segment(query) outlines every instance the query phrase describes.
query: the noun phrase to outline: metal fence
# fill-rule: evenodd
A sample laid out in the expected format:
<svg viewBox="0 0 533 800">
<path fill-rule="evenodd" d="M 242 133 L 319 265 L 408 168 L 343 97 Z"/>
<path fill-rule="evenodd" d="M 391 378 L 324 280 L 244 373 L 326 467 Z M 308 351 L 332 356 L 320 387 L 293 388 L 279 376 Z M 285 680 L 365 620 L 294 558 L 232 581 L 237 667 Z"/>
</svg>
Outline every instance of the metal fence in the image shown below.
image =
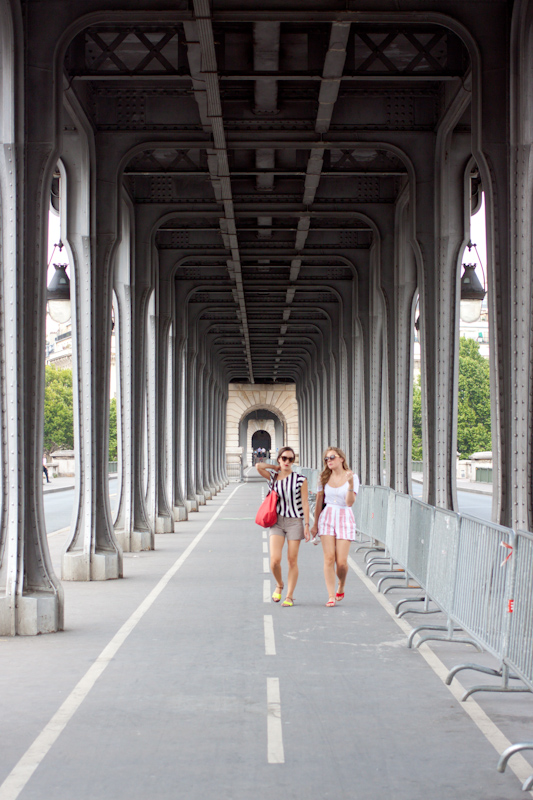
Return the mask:
<svg viewBox="0 0 533 800">
<path fill-rule="evenodd" d="M 402 570 L 407 580 L 402 586 L 409 586 L 409 579 L 415 580 L 423 595 L 426 610 L 415 613 L 431 613 L 435 607 L 447 616 L 447 625 L 421 625 L 412 630 L 408 639 L 409 646 L 429 640 L 462 641 L 492 654 L 500 664 L 499 670 L 470 663 L 457 665 L 450 671 L 446 680 L 449 685 L 459 670 L 473 669 L 500 679 L 499 683 L 475 686 L 465 693 L 463 700 L 476 691 L 524 692 L 533 690 L 533 534 L 508 528 L 471 517 L 432 507 L 414 498 L 384 487 L 361 486 L 354 509 L 357 522 L 371 539 L 384 545 L 385 558 L 373 559 L 374 563 L 389 564 L 369 574 L 390 573 L 379 579 L 378 587 Z M 513 745 L 502 754 L 497 768 L 502 772 L 512 754 L 524 749 L 533 749 L 532 741 Z M 533 788 L 533 774 L 524 784 L 524 789 Z"/>
<path fill-rule="evenodd" d="M 243 481 L 243 469 L 242 456 L 239 461 L 226 461 L 226 472 L 227 476 L 230 481 Z"/>
<path fill-rule="evenodd" d="M 118 471 L 118 461 L 113 461 L 108 463 L 108 474 L 116 474 Z"/>
</svg>

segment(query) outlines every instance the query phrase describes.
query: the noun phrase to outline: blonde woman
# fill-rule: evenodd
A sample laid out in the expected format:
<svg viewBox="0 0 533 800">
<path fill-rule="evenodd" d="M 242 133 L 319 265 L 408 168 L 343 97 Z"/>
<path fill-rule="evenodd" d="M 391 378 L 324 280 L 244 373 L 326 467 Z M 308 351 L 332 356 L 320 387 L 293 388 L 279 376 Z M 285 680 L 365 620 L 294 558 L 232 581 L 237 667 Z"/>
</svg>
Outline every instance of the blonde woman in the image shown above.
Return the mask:
<svg viewBox="0 0 533 800">
<path fill-rule="evenodd" d="M 359 478 L 350 469 L 346 462 L 345 454 L 338 447 L 328 447 L 324 454 L 324 469 L 319 478 L 314 522 L 311 532 L 317 542 L 319 536 L 322 543 L 324 558 L 324 575 L 328 596 L 327 607 L 331 607 L 344 598 L 348 566 L 347 562 L 350 544 L 355 538 L 356 528 L 352 508 L 359 486 Z M 339 581 L 335 590 L 336 576 Z"/>
<path fill-rule="evenodd" d="M 269 489 L 274 488 L 279 497 L 277 504 L 278 521 L 270 528 L 270 562 L 271 570 L 276 581 L 276 587 L 272 597 L 273 602 L 280 602 L 284 586 L 282 576 L 281 562 L 284 543 L 287 539 L 288 577 L 286 597 L 282 604 L 285 608 L 293 606 L 293 594 L 298 578 L 298 555 L 301 539 L 309 540 L 309 511 L 307 479 L 302 475 L 292 472 L 292 465 L 295 460 L 295 454 L 291 447 L 282 447 L 278 453 L 276 466 L 259 462 L 255 467 L 260 475 L 269 481 Z"/>
</svg>

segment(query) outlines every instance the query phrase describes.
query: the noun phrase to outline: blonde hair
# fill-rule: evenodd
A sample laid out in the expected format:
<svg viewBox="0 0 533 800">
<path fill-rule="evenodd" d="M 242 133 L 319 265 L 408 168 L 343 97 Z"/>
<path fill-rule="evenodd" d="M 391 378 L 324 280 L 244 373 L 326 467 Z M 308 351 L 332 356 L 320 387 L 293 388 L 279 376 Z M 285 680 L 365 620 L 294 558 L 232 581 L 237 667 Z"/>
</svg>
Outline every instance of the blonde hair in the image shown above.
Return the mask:
<svg viewBox="0 0 533 800">
<path fill-rule="evenodd" d="M 340 448 L 332 446 L 327 448 L 324 452 L 323 457 L 324 468 L 320 476 L 320 483 L 323 488 L 326 486 L 332 473 L 332 471 L 329 466 L 329 462 L 325 462 L 325 458 L 328 452 L 332 451 L 336 453 L 343 461 L 343 469 L 346 471 L 350 471 L 350 467 L 348 465 L 346 461 L 346 457 L 344 453 Z"/>
</svg>

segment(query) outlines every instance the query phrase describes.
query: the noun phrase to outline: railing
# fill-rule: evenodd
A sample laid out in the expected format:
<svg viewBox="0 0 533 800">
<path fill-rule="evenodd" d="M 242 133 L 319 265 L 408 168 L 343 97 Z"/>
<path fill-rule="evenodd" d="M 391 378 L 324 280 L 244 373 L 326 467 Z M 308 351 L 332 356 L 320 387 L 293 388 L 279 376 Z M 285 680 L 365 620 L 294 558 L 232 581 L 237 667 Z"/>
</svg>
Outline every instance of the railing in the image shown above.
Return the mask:
<svg viewBox="0 0 533 800">
<path fill-rule="evenodd" d="M 230 481 L 243 481 L 243 466 L 242 455 L 239 461 L 226 461 L 226 472 L 227 476 Z"/>
<path fill-rule="evenodd" d="M 108 464 L 108 474 L 116 474 L 118 471 L 118 461 L 110 461 Z"/>
<path fill-rule="evenodd" d="M 388 582 L 403 575 L 402 588 L 415 588 L 424 596 L 400 601 L 395 608 L 399 617 L 406 613 L 434 613 L 435 607 L 447 617 L 446 625 L 423 624 L 413 629 L 408 638 L 408 646 L 418 646 L 428 640 L 463 642 L 490 653 L 500 662 L 499 670 L 471 663 L 456 665 L 448 674 L 446 683 L 450 684 L 458 672 L 467 668 L 501 679 L 497 684 L 474 686 L 463 695 L 463 701 L 476 691 L 505 692 L 533 692 L 533 534 L 512 529 L 442 509 L 437 509 L 386 487 L 361 486 L 353 509 L 357 525 L 371 541 L 365 558 L 369 575 L 381 574 L 377 588 L 385 593 L 392 587 Z M 513 745 L 502 754 L 497 770 L 504 771 L 509 758 L 518 751 L 533 748 L 533 741 Z M 405 608 L 400 612 L 401 605 L 424 601 L 424 609 Z M 533 788 L 533 774 L 522 786 L 526 790 Z M 379 557 L 373 554 L 379 548 L 383 551 Z"/>
<path fill-rule="evenodd" d="M 423 461 L 412 461 L 411 464 L 411 472 L 419 473 L 423 472 Z"/>
</svg>

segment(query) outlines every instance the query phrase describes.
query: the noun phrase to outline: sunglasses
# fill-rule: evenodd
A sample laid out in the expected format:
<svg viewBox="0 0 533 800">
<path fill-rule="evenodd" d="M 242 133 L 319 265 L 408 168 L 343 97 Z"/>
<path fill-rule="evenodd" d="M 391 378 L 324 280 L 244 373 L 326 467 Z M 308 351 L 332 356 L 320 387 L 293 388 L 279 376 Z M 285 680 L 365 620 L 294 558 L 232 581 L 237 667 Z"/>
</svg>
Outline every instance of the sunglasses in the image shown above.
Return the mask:
<svg viewBox="0 0 533 800">
<path fill-rule="evenodd" d="M 336 459 L 337 457 L 337 455 L 333 455 L 335 456 L 326 456 L 324 459 L 325 462 L 332 461 Z"/>
<path fill-rule="evenodd" d="M 291 463 L 294 462 L 295 458 L 293 457 L 280 456 L 282 461 Z"/>
</svg>

